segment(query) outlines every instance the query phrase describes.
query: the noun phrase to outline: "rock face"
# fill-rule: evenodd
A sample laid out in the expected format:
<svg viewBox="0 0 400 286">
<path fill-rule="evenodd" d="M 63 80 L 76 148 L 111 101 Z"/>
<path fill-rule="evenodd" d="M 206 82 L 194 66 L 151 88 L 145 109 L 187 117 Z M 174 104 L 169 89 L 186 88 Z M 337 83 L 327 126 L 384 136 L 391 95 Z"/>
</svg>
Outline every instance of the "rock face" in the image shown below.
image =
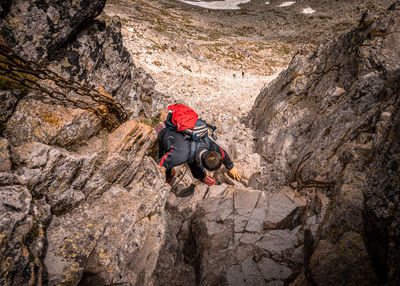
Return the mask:
<svg viewBox="0 0 400 286">
<path fill-rule="evenodd" d="M 195 188 L 192 196 L 181 196 L 182 192 L 170 195 L 167 204 L 167 208 L 170 214 L 167 220 L 168 235 L 160 255 L 156 272 L 156 285 L 283 285 L 292 281 L 303 265 L 303 245 L 304 229 L 310 227 L 308 218 L 313 212 L 306 199 L 289 189 L 283 189 L 278 193 L 269 193 L 245 187 L 239 184 L 235 186 L 222 184 L 210 187 L 200 185 Z M 323 212 L 319 212 L 319 218 L 314 217 L 315 222 L 322 222 Z"/>
<path fill-rule="evenodd" d="M 163 213 L 167 189 L 152 160 L 145 155 L 155 142 L 155 136 L 151 134 L 151 128 L 133 121 L 128 121 L 97 144 L 89 145 L 99 147 L 76 153 L 35 142 L 11 148 L 11 157 L 14 167 L 12 171 L 7 167 L 7 162 L 3 163 L 2 182 L 0 189 L 3 207 L 1 224 L 2 241 L 2 285 L 24 285 L 30 282 L 50 284 L 75 285 L 82 279 L 99 279 L 106 284 L 128 282 L 148 281 L 151 277 L 164 233 Z M 19 275 L 20 269 L 24 269 L 24 276 Z"/>
<path fill-rule="evenodd" d="M 55 101 L 44 93 L 28 88 L 23 88 L 1 75 L 0 111 L 0 285 L 111 285 L 148 285 L 152 280 L 152 276 L 165 233 L 165 219 L 164 208 L 167 192 L 163 179 L 150 155 L 156 143 L 156 137 L 151 127 L 132 119 L 127 121 L 111 132 L 104 129 L 101 121 L 93 112 L 61 100 Z M 70 83 L 88 88 L 102 86 L 105 97 L 114 97 L 134 118 L 141 114 L 151 116 L 154 112 L 158 94 L 154 90 L 154 81 L 141 69 L 135 67 L 127 51 L 122 45 L 119 18 L 104 18 L 93 20 L 103 9 L 105 1 L 18 1 L 2 1 L 0 7 L 0 22 L 1 44 L 7 43 L 14 52 L 28 60 L 38 61 Z M 71 99 L 81 99 L 79 90 L 56 88 Z M 38 80 L 38 84 L 47 84 L 46 80 Z M 101 108 L 104 113 L 110 112 L 106 107 Z M 154 101 L 148 100 L 153 95 Z"/>
<path fill-rule="evenodd" d="M 383 15 L 375 18 L 365 14 L 357 28 L 335 40 L 325 42 L 314 52 L 301 51 L 295 55 L 288 69 L 281 73 L 274 83 L 259 95 L 249 117 L 258 134 L 257 151 L 268 161 L 265 167 L 271 175 L 269 180 L 263 183 L 265 189 L 272 190 L 289 184 L 300 189 L 315 187 L 327 190 L 332 202 L 318 231 L 313 254 L 306 266 L 310 279 L 317 285 L 357 284 L 370 285 L 385 283 L 395 285 L 399 283 L 398 264 L 398 188 L 396 183 L 398 172 L 398 143 L 395 138 L 398 131 L 400 48 L 400 2 L 396 1 Z M 355 269 L 350 276 L 349 269 Z"/>
<path fill-rule="evenodd" d="M 118 17 L 108 18 L 104 16 L 99 20 L 92 19 L 100 13 L 106 1 L 63 1 L 47 3 L 40 1 L 12 1 L 7 13 L 0 19 L 0 36 L 18 55 L 29 60 L 47 62 L 46 67 L 65 79 L 77 82 L 88 87 L 103 87 L 105 92 L 115 98 L 133 118 L 141 114 L 150 117 L 156 115 L 163 100 L 161 95 L 154 90 L 155 84 L 150 75 L 134 65 L 129 54 L 122 44 L 121 25 Z M 39 91 L 11 89 L 7 91 L 2 91 L 0 121 L 0 130 L 16 144 L 34 141 L 66 147 L 88 139 L 101 129 L 100 122 L 94 115 L 73 105 L 71 109 L 65 107 L 65 102 L 55 104 Z M 34 27 L 28 29 L 27 25 Z"/>
<path fill-rule="evenodd" d="M 18 51 L 20 55 L 27 59 L 37 61 L 48 57 L 56 50 L 60 47 L 72 37 L 86 24 L 101 13 L 106 1 L 102 0 L 90 1 L 91 0 L 68 1 L 53 1 L 49 2 L 43 1 L 37 1 L 13 0 L 11 1 L 3 1 L 2 8 L 0 11 L 2 17 L 1 22 L 1 34 L 14 50 Z"/>
</svg>

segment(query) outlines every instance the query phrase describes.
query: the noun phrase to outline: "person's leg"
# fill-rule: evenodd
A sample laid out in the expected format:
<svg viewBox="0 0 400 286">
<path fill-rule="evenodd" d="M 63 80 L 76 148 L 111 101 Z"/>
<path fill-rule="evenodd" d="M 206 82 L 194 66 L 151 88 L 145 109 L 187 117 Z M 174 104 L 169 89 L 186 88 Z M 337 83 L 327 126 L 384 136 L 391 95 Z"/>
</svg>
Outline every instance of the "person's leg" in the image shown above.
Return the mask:
<svg viewBox="0 0 400 286">
<path fill-rule="evenodd" d="M 175 174 L 175 172 L 174 168 L 170 168 L 172 169 L 167 169 L 166 172 L 166 183 L 170 184 Z"/>
<path fill-rule="evenodd" d="M 206 177 L 206 173 L 205 170 L 194 161 L 190 163 L 188 163 L 188 165 L 189 167 L 194 178 L 195 178 L 201 181 Z"/>
</svg>

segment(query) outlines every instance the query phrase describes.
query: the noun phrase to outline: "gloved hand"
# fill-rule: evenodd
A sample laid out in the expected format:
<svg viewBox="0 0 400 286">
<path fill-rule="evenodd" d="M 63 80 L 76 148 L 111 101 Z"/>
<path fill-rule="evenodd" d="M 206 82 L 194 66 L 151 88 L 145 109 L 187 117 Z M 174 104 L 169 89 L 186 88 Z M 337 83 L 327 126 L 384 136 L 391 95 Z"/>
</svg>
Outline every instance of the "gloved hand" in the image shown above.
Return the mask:
<svg viewBox="0 0 400 286">
<path fill-rule="evenodd" d="M 228 175 L 234 179 L 238 181 L 239 181 L 241 177 L 240 177 L 238 169 L 234 166 L 231 170 L 228 171 Z"/>
<path fill-rule="evenodd" d="M 208 185 L 209 186 L 211 186 L 215 184 L 216 182 L 214 178 L 208 175 L 206 175 L 206 176 L 203 180 L 202 182 Z"/>
</svg>

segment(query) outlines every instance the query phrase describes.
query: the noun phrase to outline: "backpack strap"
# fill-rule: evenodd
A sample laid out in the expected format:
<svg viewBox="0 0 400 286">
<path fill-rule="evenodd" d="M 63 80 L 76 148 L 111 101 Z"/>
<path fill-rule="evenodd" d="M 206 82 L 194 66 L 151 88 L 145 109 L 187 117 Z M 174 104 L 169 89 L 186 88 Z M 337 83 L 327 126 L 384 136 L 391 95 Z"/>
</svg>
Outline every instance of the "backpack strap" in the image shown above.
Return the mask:
<svg viewBox="0 0 400 286">
<path fill-rule="evenodd" d="M 194 140 L 191 140 L 190 151 L 189 159 L 188 162 L 192 162 L 195 158 L 196 152 L 198 148 L 199 144 L 199 142 Z"/>
</svg>

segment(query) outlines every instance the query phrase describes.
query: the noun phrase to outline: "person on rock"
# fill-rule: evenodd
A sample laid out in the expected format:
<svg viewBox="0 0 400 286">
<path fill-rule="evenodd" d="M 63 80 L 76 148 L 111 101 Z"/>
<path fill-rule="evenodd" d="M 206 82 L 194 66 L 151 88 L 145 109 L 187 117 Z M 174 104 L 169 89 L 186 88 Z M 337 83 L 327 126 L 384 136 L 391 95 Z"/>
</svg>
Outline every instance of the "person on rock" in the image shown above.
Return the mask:
<svg viewBox="0 0 400 286">
<path fill-rule="evenodd" d="M 182 164 L 187 163 L 192 173 L 193 177 L 210 186 L 214 185 L 216 181 L 212 176 L 208 175 L 206 170 L 211 171 L 219 170 L 223 163 L 228 171 L 228 175 L 236 180 L 240 180 L 239 172 L 230 158 L 227 152 L 207 136 L 197 141 L 195 145 L 191 140 L 185 139 L 185 135 L 180 132 L 175 131 L 165 127 L 158 134 L 159 157 L 157 163 L 166 177 L 166 183 L 170 183 L 175 175 L 174 167 Z M 162 111 L 160 118 L 161 120 L 167 117 Z"/>
</svg>

